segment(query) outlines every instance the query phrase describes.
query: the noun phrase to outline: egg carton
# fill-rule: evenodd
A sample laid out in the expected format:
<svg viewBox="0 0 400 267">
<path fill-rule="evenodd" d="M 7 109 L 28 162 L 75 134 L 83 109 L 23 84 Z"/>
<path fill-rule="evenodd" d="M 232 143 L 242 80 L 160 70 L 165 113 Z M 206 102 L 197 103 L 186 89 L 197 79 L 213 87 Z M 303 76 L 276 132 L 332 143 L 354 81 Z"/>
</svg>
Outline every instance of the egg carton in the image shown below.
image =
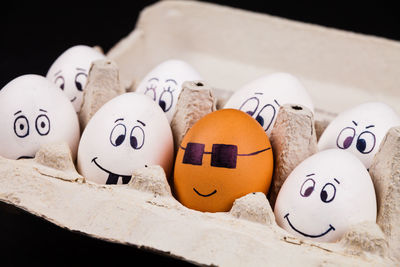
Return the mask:
<svg viewBox="0 0 400 267">
<path fill-rule="evenodd" d="M 49 144 L 42 147 L 33 159 L 19 160 L 0 159 L 0 201 L 27 211 L 63 228 L 103 240 L 151 250 L 201 265 L 242 266 L 286 265 L 398 266 L 400 261 L 400 177 L 400 128 L 392 128 L 385 137 L 370 169 L 377 195 L 378 213 L 377 223 L 368 222 L 355 225 L 336 243 L 324 243 L 298 239 L 277 226 L 271 207 L 278 191 L 287 175 L 303 160 L 317 151 L 316 140 L 328 123 L 338 112 L 360 103 L 372 100 L 384 101 L 400 112 L 398 88 L 400 73 L 396 63 L 400 61 L 400 44 L 389 40 L 345 32 L 211 4 L 188 1 L 163 1 L 144 9 L 134 31 L 121 41 L 107 53 L 107 60 L 97 61 L 92 65 L 84 95 L 84 102 L 79 116 L 82 128 L 99 108 L 110 99 L 126 91 L 133 91 L 137 82 L 154 66 L 168 58 L 178 58 L 187 61 L 201 73 L 205 80 L 186 82 L 179 98 L 177 111 L 171 124 L 176 146 L 195 121 L 224 104 L 231 94 L 247 82 L 265 74 L 282 71 L 296 75 L 310 92 L 316 107 L 315 115 L 302 106 L 285 105 L 280 108 L 271 138 L 275 160 L 273 183 L 268 198 L 262 193 L 252 193 L 236 200 L 229 212 L 208 213 L 187 209 L 174 198 L 162 168 L 156 165 L 134 171 L 129 185 L 102 185 L 89 182 L 77 172 L 67 144 Z"/>
</svg>

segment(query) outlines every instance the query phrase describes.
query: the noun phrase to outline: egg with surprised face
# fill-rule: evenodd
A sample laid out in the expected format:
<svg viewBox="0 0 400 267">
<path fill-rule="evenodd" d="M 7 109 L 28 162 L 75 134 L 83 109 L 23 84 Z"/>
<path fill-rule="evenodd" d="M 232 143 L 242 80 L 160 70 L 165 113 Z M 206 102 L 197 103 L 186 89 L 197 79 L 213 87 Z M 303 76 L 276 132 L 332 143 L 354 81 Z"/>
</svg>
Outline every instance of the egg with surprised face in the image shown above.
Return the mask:
<svg viewBox="0 0 400 267">
<path fill-rule="evenodd" d="M 154 101 L 161 107 L 167 117 L 170 123 L 176 110 L 175 106 L 182 87 L 183 82 L 187 81 L 200 80 L 202 79 L 199 73 L 194 68 L 184 61 L 175 59 L 171 59 L 161 63 L 148 73 L 143 79 L 137 87 L 136 92 L 144 94 L 151 98 Z"/>
<path fill-rule="evenodd" d="M 326 242 L 334 242 L 341 238 L 350 226 L 365 221 L 376 222 L 377 208 L 374 187 L 368 172 L 359 159 L 350 153 L 339 149 L 330 149 L 318 153 L 306 159 L 295 168 L 284 182 L 277 198 L 274 211 L 278 225 L 294 235 L 304 239 Z"/>
<path fill-rule="evenodd" d="M 232 95 L 223 108 L 231 108 L 240 110 L 247 113 L 259 122 L 268 136 L 269 136 L 273 127 L 280 106 L 284 104 L 299 104 L 309 108 L 312 112 L 314 109 L 311 99 L 306 90 L 297 78 L 290 74 L 286 73 L 274 73 L 274 74 L 263 76 L 245 85 L 239 90 Z"/>
<path fill-rule="evenodd" d="M 321 136 L 318 142 L 318 146 L 319 150 L 323 150 L 331 148 L 338 148 L 352 153 L 362 161 L 367 169 L 371 166 L 374 156 L 379 149 L 380 144 L 389 129 L 392 127 L 400 125 L 400 117 L 393 109 L 384 103 L 376 102 L 369 102 L 357 106 L 341 113 L 334 119 L 330 123 Z"/>
<path fill-rule="evenodd" d="M 51 66 L 46 76 L 47 79 L 56 84 L 59 88 L 63 90 L 75 108 L 76 112 L 80 111 L 83 98 L 83 90 L 86 84 L 88 73 L 93 61 L 106 58 L 103 54 L 91 47 L 83 45 L 78 45 L 70 48 L 60 55 Z"/>
<path fill-rule="evenodd" d="M 75 159 L 80 135 L 79 123 L 77 115 L 73 107 L 70 102 L 58 88 L 44 77 L 37 75 L 24 75 L 14 79 L 1 89 L 0 94 L 0 120 L 2 124 L 0 128 L 0 155 L 10 159 L 33 158 L 42 144 L 61 142 L 67 142 L 71 150 L 73 159 Z"/>
<path fill-rule="evenodd" d="M 151 165 L 160 165 L 164 170 L 168 178 L 173 160 L 173 139 L 171 130 L 168 122 L 161 108 L 145 95 L 136 93 L 125 93 L 109 101 L 98 110 L 88 123 L 82 135 L 78 151 L 78 169 L 82 175 L 91 181 L 101 184 L 126 184 L 130 181 L 133 170 Z"/>
</svg>

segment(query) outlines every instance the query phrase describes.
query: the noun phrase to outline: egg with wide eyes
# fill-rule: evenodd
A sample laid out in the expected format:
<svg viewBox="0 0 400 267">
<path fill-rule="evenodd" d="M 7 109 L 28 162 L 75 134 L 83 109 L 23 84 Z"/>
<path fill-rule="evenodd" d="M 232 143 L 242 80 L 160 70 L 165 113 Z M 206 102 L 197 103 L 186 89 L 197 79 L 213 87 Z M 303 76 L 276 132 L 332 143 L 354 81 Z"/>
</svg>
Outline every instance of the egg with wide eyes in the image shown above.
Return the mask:
<svg viewBox="0 0 400 267">
<path fill-rule="evenodd" d="M 145 95 L 136 93 L 125 93 L 111 100 L 102 106 L 89 121 L 82 135 L 78 151 L 78 169 L 83 176 L 88 180 L 101 184 L 126 184 L 130 181 L 132 173 L 136 169 L 145 167 L 151 165 L 160 165 L 164 170 L 168 178 L 169 177 L 173 161 L 173 139 L 171 130 L 168 121 L 160 107 Z"/>
<path fill-rule="evenodd" d="M 223 108 L 231 108 L 240 110 L 247 113 L 260 123 L 267 135 L 269 136 L 273 127 L 280 106 L 286 104 L 299 104 L 309 108 L 312 112 L 314 109 L 311 98 L 306 90 L 299 80 L 291 74 L 285 73 L 276 73 L 264 76 L 263 76 L 245 85 L 233 94 Z"/>
<path fill-rule="evenodd" d="M 184 61 L 175 59 L 172 59 L 165 61 L 158 65 L 146 75 L 137 87 L 136 92 L 144 94 L 157 103 L 162 109 L 167 117 L 169 122 L 171 121 L 176 109 L 176 105 L 178 97 L 182 89 L 182 84 L 186 81 L 202 80 L 202 79 L 199 73 L 194 68 Z"/>
<path fill-rule="evenodd" d="M 374 186 L 368 172 L 360 160 L 351 153 L 338 149 L 329 149 L 313 155 L 302 162 L 294 169 L 285 181 L 278 194 L 274 210 L 277 224 L 294 235 L 304 239 L 326 242 L 334 242 L 340 239 L 351 226 L 366 221 L 376 222 L 377 208 Z"/>
<path fill-rule="evenodd" d="M 185 136 L 180 145 L 175 162 L 174 179 L 174 186 L 178 200 L 187 207 L 195 210 L 211 212 L 227 211 L 231 209 L 233 203 L 236 199 L 253 192 L 262 192 L 267 194 L 270 185 L 273 169 L 273 158 L 271 146 L 268 138 L 263 129 L 255 120 L 245 113 L 234 109 L 223 109 L 208 114 L 195 123 Z"/>
<path fill-rule="evenodd" d="M 75 158 L 80 135 L 79 123 L 77 115 L 71 103 L 59 89 L 44 77 L 37 75 L 24 75 L 14 79 L 1 89 L 0 94 L 0 120 L 2 124 L 0 128 L 0 155 L 10 159 L 33 158 L 41 145 L 50 143 L 61 142 L 67 142 L 72 152 L 72 157 Z"/>
<path fill-rule="evenodd" d="M 75 108 L 76 112 L 80 111 L 83 99 L 83 91 L 85 87 L 88 75 L 92 62 L 106 58 L 103 54 L 91 47 L 83 45 L 78 45 L 70 48 L 61 54 L 53 63 L 47 73 L 46 78 L 57 85 L 68 97 Z"/>
<path fill-rule="evenodd" d="M 369 102 L 354 107 L 341 113 L 334 119 L 330 123 L 322 134 L 318 142 L 318 146 L 319 150 L 323 150 L 331 148 L 338 148 L 352 153 L 358 157 L 364 164 L 367 169 L 371 166 L 374 156 L 378 150 L 381 142 L 390 128 L 400 125 L 400 116 L 389 106 L 380 102 Z"/>
</svg>

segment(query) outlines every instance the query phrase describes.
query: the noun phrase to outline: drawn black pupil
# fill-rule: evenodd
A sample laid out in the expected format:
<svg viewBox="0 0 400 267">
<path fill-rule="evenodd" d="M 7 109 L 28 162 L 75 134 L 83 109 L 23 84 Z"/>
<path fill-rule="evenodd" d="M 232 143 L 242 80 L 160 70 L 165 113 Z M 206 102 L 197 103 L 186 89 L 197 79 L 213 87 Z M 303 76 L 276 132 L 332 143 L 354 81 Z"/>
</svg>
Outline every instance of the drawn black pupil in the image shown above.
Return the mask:
<svg viewBox="0 0 400 267">
<path fill-rule="evenodd" d="M 43 122 L 42 121 L 40 125 L 43 129 L 45 127 L 45 123 Z"/>
<path fill-rule="evenodd" d="M 259 116 L 257 116 L 256 119 L 262 127 L 263 125 L 264 127 L 264 121 L 263 117 Z"/>
<path fill-rule="evenodd" d="M 137 138 L 133 136 L 131 136 L 130 141 L 132 147 L 136 149 L 138 147 Z"/>
<path fill-rule="evenodd" d="M 63 91 L 64 90 L 64 83 L 60 85 L 60 87 Z"/>
<path fill-rule="evenodd" d="M 165 112 L 166 108 L 166 102 L 162 100 L 159 101 L 159 106 L 161 107 L 164 112 Z"/>
<path fill-rule="evenodd" d="M 22 130 L 24 129 L 24 125 L 22 124 L 21 123 L 19 127 L 21 131 Z"/>
<path fill-rule="evenodd" d="M 116 142 L 115 142 L 117 146 L 121 145 L 124 140 L 125 136 L 126 135 L 119 135 L 116 140 Z"/>
<path fill-rule="evenodd" d="M 325 202 L 326 202 L 328 195 L 326 191 L 324 189 L 322 192 L 321 190 L 321 195 L 320 195 L 322 200 Z"/>
<path fill-rule="evenodd" d="M 304 196 L 306 197 L 310 196 L 313 191 L 314 188 L 311 186 L 312 187 L 308 187 L 305 191 Z"/>
<path fill-rule="evenodd" d="M 79 91 L 82 91 L 82 84 L 78 82 L 75 82 L 76 86 Z"/>
<path fill-rule="evenodd" d="M 366 147 L 366 141 L 364 139 L 360 139 L 357 141 L 356 148 L 361 152 L 365 151 Z"/>
</svg>

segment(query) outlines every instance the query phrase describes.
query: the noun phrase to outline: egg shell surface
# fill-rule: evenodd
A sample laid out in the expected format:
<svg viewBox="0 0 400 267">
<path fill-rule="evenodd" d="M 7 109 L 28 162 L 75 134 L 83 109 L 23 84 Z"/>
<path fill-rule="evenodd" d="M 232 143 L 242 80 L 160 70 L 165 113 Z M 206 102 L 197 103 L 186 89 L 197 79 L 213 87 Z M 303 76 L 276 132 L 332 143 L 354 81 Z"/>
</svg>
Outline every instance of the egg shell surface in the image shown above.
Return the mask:
<svg viewBox="0 0 400 267">
<path fill-rule="evenodd" d="M 112 99 L 101 107 L 90 120 L 82 135 L 78 151 L 78 169 L 82 175 L 91 181 L 101 184 L 125 184 L 130 181 L 133 170 L 151 165 L 160 165 L 164 170 L 168 178 L 169 177 L 173 161 L 173 139 L 171 130 L 168 121 L 160 107 L 153 101 L 145 95 L 136 93 L 126 93 Z"/>
<path fill-rule="evenodd" d="M 103 54 L 91 47 L 84 45 L 77 45 L 68 49 L 59 56 L 51 66 L 47 73 L 46 78 L 57 85 L 68 97 L 75 108 L 76 112 L 80 111 L 83 99 L 83 90 L 86 84 L 87 78 L 92 62 L 106 58 Z"/>
<path fill-rule="evenodd" d="M 286 104 L 299 104 L 309 108 L 313 113 L 314 107 L 311 98 L 305 88 L 295 76 L 287 73 L 274 73 L 259 78 L 246 84 L 232 95 L 223 108 L 229 108 L 238 109 L 247 113 L 259 122 L 267 134 L 269 136 L 273 127 L 280 106 Z"/>
<path fill-rule="evenodd" d="M 323 150 L 331 148 L 339 148 L 350 152 L 357 156 L 362 161 L 367 169 L 371 166 L 374 156 L 377 152 L 384 137 L 390 128 L 396 126 L 400 126 L 400 116 L 389 106 L 380 102 L 368 102 L 354 107 L 341 113 L 334 119 L 329 124 L 322 134 L 318 142 L 318 146 L 319 150 Z"/>
<path fill-rule="evenodd" d="M 175 59 L 171 59 L 163 62 L 158 65 L 145 76 L 137 87 L 136 92 L 145 94 L 158 104 L 163 110 L 170 123 L 176 110 L 176 104 L 180 93 L 182 89 L 182 84 L 186 81 L 202 80 L 202 79 L 199 73 L 194 68 L 184 61 Z"/>
<path fill-rule="evenodd" d="M 236 199 L 253 192 L 259 192 L 268 193 L 273 170 L 273 158 L 271 146 L 268 138 L 261 126 L 246 113 L 232 109 L 223 109 L 211 113 L 200 119 L 188 132 L 182 141 L 176 157 L 174 176 L 174 185 L 178 200 L 185 206 L 195 210 L 212 212 L 229 211 Z"/>
<path fill-rule="evenodd" d="M 7 158 L 12 159 L 27 158 L 34 157 L 42 144 L 61 142 L 67 142 L 71 150 L 73 159 L 75 159 L 80 136 L 79 121 L 76 113 L 72 105 L 68 99 L 56 86 L 44 77 L 37 75 L 30 74 L 17 77 L 2 88 L 0 92 L 0 119 L 2 123 L 2 127 L 0 127 L 0 155 Z"/>
<path fill-rule="evenodd" d="M 313 155 L 302 162 L 294 169 L 285 181 L 278 195 L 274 210 L 277 224 L 294 235 L 301 238 L 324 242 L 334 242 L 341 238 L 350 226 L 365 221 L 376 221 L 377 207 L 374 187 L 368 172 L 358 158 L 351 153 L 338 149 L 329 149 Z"/>
</svg>

